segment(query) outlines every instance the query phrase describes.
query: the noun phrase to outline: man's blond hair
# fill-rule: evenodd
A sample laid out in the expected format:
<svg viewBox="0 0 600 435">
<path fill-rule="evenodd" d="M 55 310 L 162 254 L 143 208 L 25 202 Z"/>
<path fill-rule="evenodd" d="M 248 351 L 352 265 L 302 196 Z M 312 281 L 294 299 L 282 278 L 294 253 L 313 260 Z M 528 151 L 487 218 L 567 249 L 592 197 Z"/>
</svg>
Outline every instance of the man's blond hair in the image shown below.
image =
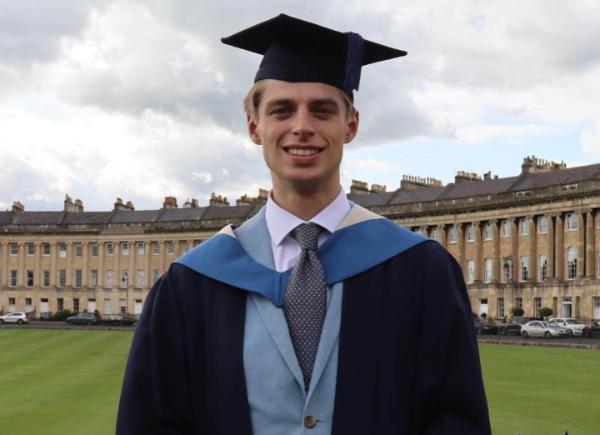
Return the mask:
<svg viewBox="0 0 600 435">
<path fill-rule="evenodd" d="M 266 84 L 265 80 L 262 80 L 255 83 L 247 94 L 243 101 L 243 106 L 245 111 L 248 116 L 255 120 L 258 120 L 259 110 Z M 348 118 L 353 115 L 356 110 L 351 97 L 340 89 L 336 88 L 338 90 L 344 101 Z"/>
</svg>

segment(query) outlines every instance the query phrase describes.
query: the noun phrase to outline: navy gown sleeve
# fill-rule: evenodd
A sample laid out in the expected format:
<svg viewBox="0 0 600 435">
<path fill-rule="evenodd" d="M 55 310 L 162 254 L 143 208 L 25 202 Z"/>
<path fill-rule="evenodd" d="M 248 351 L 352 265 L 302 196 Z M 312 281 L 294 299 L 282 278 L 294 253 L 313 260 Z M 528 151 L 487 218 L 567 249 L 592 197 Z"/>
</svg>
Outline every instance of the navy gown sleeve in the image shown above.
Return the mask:
<svg viewBox="0 0 600 435">
<path fill-rule="evenodd" d="M 146 300 L 133 340 L 125 373 L 118 414 L 116 431 L 117 435 L 158 434 L 184 434 L 193 432 L 189 397 L 190 393 L 186 375 L 188 371 L 186 353 L 186 337 L 185 319 L 176 287 L 180 285 L 172 267 L 152 288 Z"/>
<path fill-rule="evenodd" d="M 417 383 L 417 393 L 422 406 L 419 433 L 425 435 L 455 434 L 468 435 L 486 435 L 491 434 L 486 398 L 484 390 L 477 344 L 470 305 L 461 269 L 453 257 L 437 244 L 437 249 L 431 249 L 433 242 L 429 246 L 421 297 L 422 317 L 420 326 L 419 379 Z"/>
</svg>

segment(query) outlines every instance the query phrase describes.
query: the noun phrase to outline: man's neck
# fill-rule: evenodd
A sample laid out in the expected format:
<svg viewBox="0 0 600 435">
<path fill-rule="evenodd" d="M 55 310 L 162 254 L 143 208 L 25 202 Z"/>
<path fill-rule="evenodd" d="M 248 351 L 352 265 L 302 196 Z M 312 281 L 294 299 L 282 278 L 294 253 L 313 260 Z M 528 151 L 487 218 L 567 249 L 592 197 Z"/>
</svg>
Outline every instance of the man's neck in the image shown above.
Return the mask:
<svg viewBox="0 0 600 435">
<path fill-rule="evenodd" d="M 302 191 L 294 190 L 278 189 L 274 186 L 272 192 L 272 198 L 280 207 L 301 219 L 307 221 L 314 217 L 332 202 L 340 192 L 341 186 L 337 184 L 337 187 L 324 190 L 323 189 L 311 191 L 312 190 Z"/>
</svg>

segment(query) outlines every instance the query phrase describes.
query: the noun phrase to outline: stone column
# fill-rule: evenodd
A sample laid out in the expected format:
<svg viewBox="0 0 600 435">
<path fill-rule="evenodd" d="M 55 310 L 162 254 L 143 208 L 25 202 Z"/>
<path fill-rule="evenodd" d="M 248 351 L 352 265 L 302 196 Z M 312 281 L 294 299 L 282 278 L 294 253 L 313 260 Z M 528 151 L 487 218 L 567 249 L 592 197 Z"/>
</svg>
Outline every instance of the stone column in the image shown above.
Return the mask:
<svg viewBox="0 0 600 435">
<path fill-rule="evenodd" d="M 483 269 L 483 252 L 482 229 L 481 222 L 476 221 L 472 223 L 474 229 L 475 235 L 475 272 L 474 281 L 477 283 L 482 283 L 484 274 Z"/>
<path fill-rule="evenodd" d="M 563 218 L 562 213 L 557 213 L 555 221 L 555 247 L 554 276 L 560 281 L 564 281 L 565 271 L 565 265 L 563 259 L 564 255 L 563 254 L 564 249 L 563 242 L 564 229 L 563 226 Z"/>
<path fill-rule="evenodd" d="M 135 260 L 137 256 L 137 251 L 136 242 L 131 242 L 130 240 L 129 245 L 130 248 L 129 253 L 129 266 L 128 264 L 129 286 L 127 287 L 137 287 L 137 275 L 136 264 Z"/>
<path fill-rule="evenodd" d="M 547 279 L 552 279 L 556 276 L 555 273 L 555 214 L 547 214 L 546 216 L 548 224 L 547 237 L 548 237 L 547 244 L 548 248 L 547 261 Z"/>
<path fill-rule="evenodd" d="M 152 250 L 151 241 L 146 241 L 144 246 L 145 248 L 145 253 L 146 257 L 145 266 L 144 287 L 149 289 L 152 284 L 152 271 L 151 264 Z"/>
<path fill-rule="evenodd" d="M 17 281 L 17 286 L 25 286 L 25 279 L 26 275 L 25 268 L 25 244 L 22 242 L 17 242 L 19 252 L 18 253 Z"/>
<path fill-rule="evenodd" d="M 51 263 L 50 272 L 50 284 L 52 288 L 57 288 L 59 284 L 58 279 L 58 274 L 59 274 L 57 266 L 58 248 L 58 242 L 50 242 Z"/>
<path fill-rule="evenodd" d="M 537 232 L 536 217 L 532 215 L 528 217 L 529 229 L 529 249 L 528 253 L 529 259 L 529 280 L 536 281 L 537 275 Z"/>
<path fill-rule="evenodd" d="M 0 276 L 0 286 L 4 285 L 9 286 L 9 277 L 10 273 L 8 267 L 8 258 L 9 254 L 8 243 L 4 243 L 0 242 L 0 258 L 2 261 L 2 276 Z"/>
<path fill-rule="evenodd" d="M 500 246 L 499 227 L 500 223 L 498 219 L 490 221 L 492 229 L 492 282 L 496 283 L 500 282 L 500 278 L 499 271 L 501 270 L 500 257 Z"/>
<path fill-rule="evenodd" d="M 161 240 L 159 242 L 158 240 L 159 248 L 159 268 L 160 274 L 162 274 L 166 271 L 165 267 L 165 258 L 166 252 L 165 241 Z"/>
<path fill-rule="evenodd" d="M 91 280 L 88 279 L 90 273 L 89 268 L 89 243 L 90 242 L 86 241 L 82 243 L 83 256 L 82 261 L 83 264 L 82 269 L 82 278 L 81 283 L 84 288 L 91 284 Z"/>
<path fill-rule="evenodd" d="M 43 282 L 41 270 L 41 253 L 42 249 L 41 242 L 37 241 L 34 242 L 35 258 L 34 263 L 35 261 L 34 272 L 34 286 L 40 288 L 43 286 Z"/>
<path fill-rule="evenodd" d="M 74 258 L 72 246 L 72 242 L 66 242 L 66 285 L 68 287 L 74 287 L 74 280 L 72 264 Z"/>
<path fill-rule="evenodd" d="M 589 261 L 587 257 L 586 258 L 585 240 L 586 231 L 584 218 L 585 214 L 585 211 L 577 211 L 577 223 L 578 245 L 577 253 L 578 261 L 578 265 L 576 273 L 576 277 L 579 279 L 586 275 L 586 271 L 588 266 L 587 264 Z"/>
<path fill-rule="evenodd" d="M 456 226 L 457 241 L 458 247 L 458 260 L 459 264 L 465 275 L 465 280 L 466 282 L 466 277 L 465 254 L 465 244 L 464 225 L 461 223 L 457 223 Z"/>
<path fill-rule="evenodd" d="M 593 210 L 589 209 L 590 210 L 586 210 L 586 256 L 586 277 L 591 279 L 597 277 L 597 262 L 595 252 L 595 224 L 594 214 Z"/>
<path fill-rule="evenodd" d="M 518 239 L 519 235 L 518 232 L 517 219 L 511 218 L 507 220 L 509 220 L 511 227 L 511 246 L 512 268 L 512 272 L 511 276 L 512 282 L 519 282 L 519 268 L 520 264 L 518 256 Z"/>
<path fill-rule="evenodd" d="M 98 259 L 97 286 L 99 288 L 103 288 L 104 284 L 104 279 L 106 272 L 104 266 L 104 253 L 105 249 L 104 242 L 98 241 L 97 245 L 98 247 Z"/>
<path fill-rule="evenodd" d="M 440 236 L 439 242 L 445 249 L 447 246 L 447 233 L 445 225 L 442 224 L 437 226 L 439 233 L 439 238 Z"/>
</svg>

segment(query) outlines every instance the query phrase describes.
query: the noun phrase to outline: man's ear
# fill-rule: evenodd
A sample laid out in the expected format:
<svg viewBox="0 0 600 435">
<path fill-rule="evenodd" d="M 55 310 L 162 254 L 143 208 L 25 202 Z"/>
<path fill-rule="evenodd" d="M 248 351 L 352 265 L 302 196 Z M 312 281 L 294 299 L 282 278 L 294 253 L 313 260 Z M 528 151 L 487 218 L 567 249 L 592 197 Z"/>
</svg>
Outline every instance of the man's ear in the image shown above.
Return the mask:
<svg viewBox="0 0 600 435">
<path fill-rule="evenodd" d="M 260 135 L 258 131 L 258 124 L 254 118 L 254 117 L 248 114 L 247 117 L 247 122 L 248 132 L 251 139 L 254 143 L 258 145 L 262 145 L 262 141 Z"/>
<path fill-rule="evenodd" d="M 345 143 L 351 142 L 356 136 L 358 132 L 359 120 L 359 112 L 356 109 L 350 116 L 348 120 L 347 131 L 345 138 Z"/>
</svg>

